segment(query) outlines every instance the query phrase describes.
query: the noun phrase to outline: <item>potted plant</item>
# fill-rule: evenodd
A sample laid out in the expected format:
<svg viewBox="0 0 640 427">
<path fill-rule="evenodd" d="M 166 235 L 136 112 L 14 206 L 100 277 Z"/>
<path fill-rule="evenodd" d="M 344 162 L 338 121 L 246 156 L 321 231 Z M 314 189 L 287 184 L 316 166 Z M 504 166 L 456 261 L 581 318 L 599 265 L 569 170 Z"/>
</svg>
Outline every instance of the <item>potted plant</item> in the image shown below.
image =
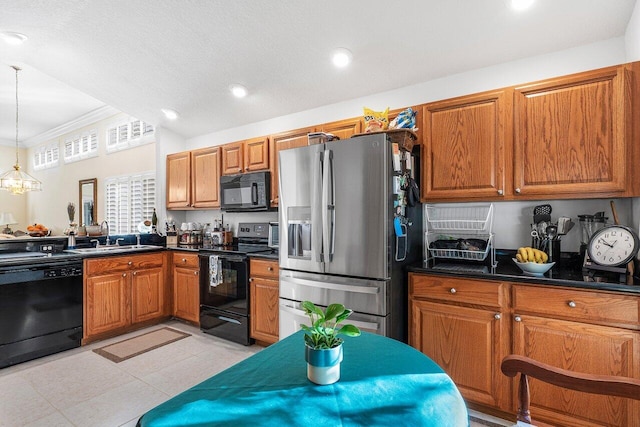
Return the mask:
<svg viewBox="0 0 640 427">
<path fill-rule="evenodd" d="M 309 380 L 320 385 L 332 384 L 338 381 L 340 377 L 340 364 L 343 358 L 342 339 L 338 335 L 342 334 L 348 336 L 360 336 L 360 331 L 356 326 L 349 324 L 340 325 L 353 311 L 345 308 L 343 304 L 330 304 L 324 311 L 309 301 L 303 301 L 302 307 L 311 320 L 311 326 L 301 325 L 301 329 L 305 331 L 305 359 L 307 363 L 307 375 Z"/>
</svg>

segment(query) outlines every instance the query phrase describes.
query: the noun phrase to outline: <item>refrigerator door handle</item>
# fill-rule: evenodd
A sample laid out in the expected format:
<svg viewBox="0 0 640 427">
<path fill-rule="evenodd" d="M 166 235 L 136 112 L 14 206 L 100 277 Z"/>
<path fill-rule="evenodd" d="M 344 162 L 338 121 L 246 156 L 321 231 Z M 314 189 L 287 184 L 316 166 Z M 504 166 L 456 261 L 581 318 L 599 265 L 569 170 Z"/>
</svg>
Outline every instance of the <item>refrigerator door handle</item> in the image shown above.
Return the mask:
<svg viewBox="0 0 640 427">
<path fill-rule="evenodd" d="M 312 181 L 311 218 L 311 232 L 312 260 L 316 262 L 323 262 L 322 231 L 323 224 L 322 223 L 322 181 L 323 167 L 322 150 L 315 153 L 312 169 Z"/>
<path fill-rule="evenodd" d="M 322 194 L 322 215 L 324 262 L 331 262 L 333 258 L 334 250 L 335 226 L 334 228 L 335 210 L 334 200 L 335 192 L 335 185 L 333 163 L 333 150 L 324 150 L 324 157 L 323 179 Z"/>
<path fill-rule="evenodd" d="M 290 283 L 322 289 L 326 289 L 365 294 L 377 294 L 381 291 L 379 287 L 369 286 L 364 286 L 340 284 L 333 284 L 329 282 L 322 282 L 298 278 L 288 277 L 280 277 L 281 284 L 284 281 Z"/>
</svg>

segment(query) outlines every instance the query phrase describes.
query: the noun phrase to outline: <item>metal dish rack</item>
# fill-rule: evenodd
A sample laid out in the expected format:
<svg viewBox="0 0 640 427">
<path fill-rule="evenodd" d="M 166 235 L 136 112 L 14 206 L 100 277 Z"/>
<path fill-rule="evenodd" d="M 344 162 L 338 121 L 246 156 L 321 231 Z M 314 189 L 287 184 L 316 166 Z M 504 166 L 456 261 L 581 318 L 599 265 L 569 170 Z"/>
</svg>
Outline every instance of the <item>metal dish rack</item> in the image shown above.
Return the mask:
<svg viewBox="0 0 640 427">
<path fill-rule="evenodd" d="M 493 227 L 494 208 L 493 204 L 478 204 L 461 206 L 425 205 L 426 221 L 424 245 L 425 262 L 428 266 L 437 259 L 476 261 L 484 262 L 490 256 L 491 267 L 495 268 L 497 264 L 495 254 Z M 432 248 L 431 244 L 438 240 L 456 240 L 459 239 L 480 239 L 487 242 L 484 250 L 466 250 L 458 248 Z"/>
</svg>

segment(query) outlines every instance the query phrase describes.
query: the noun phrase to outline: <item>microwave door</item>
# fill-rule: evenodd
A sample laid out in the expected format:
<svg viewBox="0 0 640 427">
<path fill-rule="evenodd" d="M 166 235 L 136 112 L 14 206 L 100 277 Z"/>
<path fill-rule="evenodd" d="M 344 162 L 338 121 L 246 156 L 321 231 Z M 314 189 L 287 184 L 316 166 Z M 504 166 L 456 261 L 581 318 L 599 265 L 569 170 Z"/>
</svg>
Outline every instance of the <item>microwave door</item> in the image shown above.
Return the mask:
<svg viewBox="0 0 640 427">
<path fill-rule="evenodd" d="M 323 273 L 324 269 L 322 238 L 322 189 L 323 145 L 313 145 L 305 147 L 279 151 L 279 203 L 280 243 L 279 255 L 281 268 Z"/>
</svg>

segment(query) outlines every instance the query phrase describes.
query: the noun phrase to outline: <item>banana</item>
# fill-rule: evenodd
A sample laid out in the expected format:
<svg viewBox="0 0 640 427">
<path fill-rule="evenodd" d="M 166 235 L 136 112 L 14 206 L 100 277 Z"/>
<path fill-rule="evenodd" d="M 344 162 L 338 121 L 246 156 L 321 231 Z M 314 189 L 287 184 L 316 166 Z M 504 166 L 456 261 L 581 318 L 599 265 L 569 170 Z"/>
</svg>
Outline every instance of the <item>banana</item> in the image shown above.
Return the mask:
<svg viewBox="0 0 640 427">
<path fill-rule="evenodd" d="M 548 254 L 546 252 L 542 251 L 541 250 L 542 254 L 542 263 L 546 263 L 548 260 Z"/>
<path fill-rule="evenodd" d="M 526 248 L 522 247 L 520 247 L 517 252 L 518 252 L 518 255 L 520 255 L 519 261 L 522 262 L 527 262 L 528 259 L 527 254 Z"/>
<path fill-rule="evenodd" d="M 540 263 L 542 262 L 542 258 L 541 253 L 542 251 L 539 250 L 534 248 L 533 250 L 534 256 L 534 260 L 536 263 Z"/>
<path fill-rule="evenodd" d="M 516 256 L 517 261 L 523 263 L 521 262 L 525 262 L 522 257 L 521 253 L 517 253 Z"/>
<path fill-rule="evenodd" d="M 535 262 L 535 256 L 532 248 L 530 247 L 526 247 L 527 255 L 527 260 L 530 262 Z"/>
</svg>

